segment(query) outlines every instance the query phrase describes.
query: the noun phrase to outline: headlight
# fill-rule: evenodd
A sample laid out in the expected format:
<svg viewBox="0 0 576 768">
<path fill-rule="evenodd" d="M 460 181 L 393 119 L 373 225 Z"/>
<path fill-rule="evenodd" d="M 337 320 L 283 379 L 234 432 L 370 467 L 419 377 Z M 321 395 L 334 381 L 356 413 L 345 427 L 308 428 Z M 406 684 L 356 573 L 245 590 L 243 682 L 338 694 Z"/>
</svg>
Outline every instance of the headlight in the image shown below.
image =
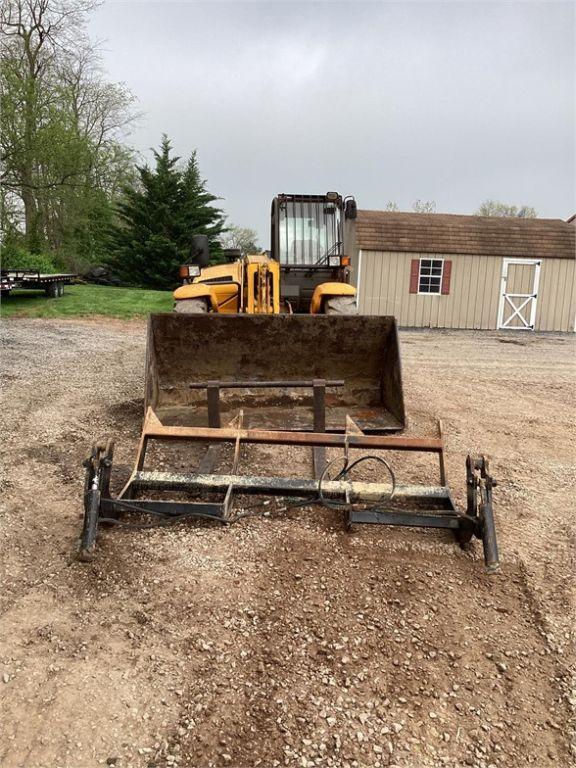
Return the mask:
<svg viewBox="0 0 576 768">
<path fill-rule="evenodd" d="M 329 265 L 337 267 L 340 266 L 340 256 L 330 256 L 329 259 Z"/>
<path fill-rule="evenodd" d="M 197 265 L 182 265 L 179 269 L 179 276 L 181 280 L 187 280 L 191 278 L 196 277 L 200 275 L 200 267 Z"/>
</svg>

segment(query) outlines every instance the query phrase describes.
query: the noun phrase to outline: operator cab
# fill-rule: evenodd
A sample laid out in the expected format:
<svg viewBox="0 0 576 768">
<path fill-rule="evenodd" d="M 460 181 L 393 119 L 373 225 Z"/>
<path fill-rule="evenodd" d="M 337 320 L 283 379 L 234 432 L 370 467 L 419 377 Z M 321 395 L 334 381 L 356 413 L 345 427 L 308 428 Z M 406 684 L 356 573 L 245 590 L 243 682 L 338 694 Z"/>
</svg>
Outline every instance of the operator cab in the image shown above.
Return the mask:
<svg viewBox="0 0 576 768">
<path fill-rule="evenodd" d="M 345 252 L 344 234 L 346 218 L 355 218 L 356 206 L 352 197 L 344 199 L 337 192 L 329 192 L 323 195 L 307 195 L 281 194 L 273 199 L 271 214 L 271 257 L 279 263 L 282 275 L 281 282 L 281 298 L 295 313 L 309 313 L 312 296 L 317 285 L 331 281 L 349 283 L 349 258 Z"/>
</svg>

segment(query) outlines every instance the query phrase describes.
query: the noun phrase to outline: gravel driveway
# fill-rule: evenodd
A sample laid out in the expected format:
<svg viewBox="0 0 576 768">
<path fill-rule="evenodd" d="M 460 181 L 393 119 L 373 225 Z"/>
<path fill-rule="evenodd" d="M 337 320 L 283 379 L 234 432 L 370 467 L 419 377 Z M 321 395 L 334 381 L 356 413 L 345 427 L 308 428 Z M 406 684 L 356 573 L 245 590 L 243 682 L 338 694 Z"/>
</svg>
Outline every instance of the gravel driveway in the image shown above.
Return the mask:
<svg viewBox="0 0 576 768">
<path fill-rule="evenodd" d="M 72 558 L 81 521 L 82 460 L 93 439 L 111 434 L 117 441 L 116 470 L 126 473 L 133 459 L 142 415 L 145 327 L 137 322 L 15 320 L 2 322 L 2 509 L 0 515 L 0 765 L 4 768 L 87 768 L 100 765 L 139 768 L 173 766 L 305 766 L 427 768 L 569 766 L 574 759 L 574 617 L 576 613 L 574 574 L 574 339 L 567 337 L 457 332 L 403 332 L 401 336 L 406 400 L 412 429 L 426 428 L 433 418 L 442 418 L 446 437 L 448 476 L 458 501 L 464 500 L 464 460 L 468 450 L 488 453 L 496 479 L 495 510 L 503 568 L 496 578 L 483 574 L 481 546 L 463 554 L 445 534 L 374 527 L 347 533 L 336 511 L 309 508 L 245 519 L 225 529 L 200 524 L 152 530 L 104 532 L 94 562 L 82 565 Z M 270 448 L 251 457 L 262 465 L 284 460 Z"/>
</svg>

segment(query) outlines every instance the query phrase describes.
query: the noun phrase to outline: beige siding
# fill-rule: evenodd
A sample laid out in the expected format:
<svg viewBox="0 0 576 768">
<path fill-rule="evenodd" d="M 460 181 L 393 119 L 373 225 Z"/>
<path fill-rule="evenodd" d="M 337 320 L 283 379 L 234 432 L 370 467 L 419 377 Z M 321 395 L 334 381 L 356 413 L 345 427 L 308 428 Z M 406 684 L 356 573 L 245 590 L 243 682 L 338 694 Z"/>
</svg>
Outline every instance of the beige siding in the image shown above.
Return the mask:
<svg viewBox="0 0 576 768">
<path fill-rule="evenodd" d="M 354 260 L 356 277 L 360 277 L 359 303 L 361 312 L 368 314 L 388 314 L 396 316 L 400 325 L 406 327 L 428 327 L 474 329 L 495 329 L 497 325 L 503 261 L 502 257 L 381 252 L 363 250 Z M 576 261 L 564 259 L 542 259 L 535 325 L 537 331 L 574 331 L 576 312 Z M 411 260 L 417 258 L 443 258 L 452 261 L 450 295 L 426 294 L 413 294 L 409 293 Z M 511 264 L 509 268 L 508 292 L 531 292 L 534 268 L 528 265 Z"/>
<path fill-rule="evenodd" d="M 537 330 L 552 331 L 574 331 L 576 318 L 576 261 L 564 259 L 549 259 L 542 262 L 535 326 Z"/>
</svg>

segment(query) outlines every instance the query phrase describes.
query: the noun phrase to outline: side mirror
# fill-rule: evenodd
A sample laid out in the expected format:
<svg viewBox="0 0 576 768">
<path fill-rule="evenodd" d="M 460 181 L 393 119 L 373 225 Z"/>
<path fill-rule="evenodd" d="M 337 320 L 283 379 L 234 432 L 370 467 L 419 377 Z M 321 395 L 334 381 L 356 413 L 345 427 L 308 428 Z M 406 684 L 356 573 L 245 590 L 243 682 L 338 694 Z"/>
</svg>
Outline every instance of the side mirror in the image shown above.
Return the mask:
<svg viewBox="0 0 576 768">
<path fill-rule="evenodd" d="M 210 257 L 209 252 L 209 243 L 207 235 L 192 235 L 191 252 L 191 262 L 203 268 L 208 266 Z"/>
<path fill-rule="evenodd" d="M 351 197 L 345 201 L 345 218 L 353 220 L 357 218 L 357 205 L 355 199 Z"/>
</svg>

